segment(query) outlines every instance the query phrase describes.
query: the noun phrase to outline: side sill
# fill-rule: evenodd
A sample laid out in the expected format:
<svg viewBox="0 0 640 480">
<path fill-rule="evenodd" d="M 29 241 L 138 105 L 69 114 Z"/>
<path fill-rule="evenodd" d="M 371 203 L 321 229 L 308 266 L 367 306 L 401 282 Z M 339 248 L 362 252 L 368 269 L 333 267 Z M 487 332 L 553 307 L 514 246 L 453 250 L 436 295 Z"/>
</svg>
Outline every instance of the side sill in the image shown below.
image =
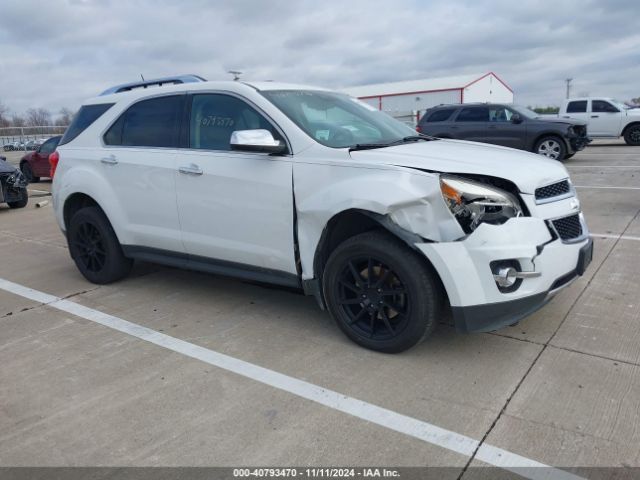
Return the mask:
<svg viewBox="0 0 640 480">
<path fill-rule="evenodd" d="M 283 286 L 300 289 L 302 285 L 298 276 L 291 273 L 206 257 L 191 255 L 184 253 L 133 245 L 122 245 L 123 252 L 126 257 L 138 260 L 161 264 L 167 266 L 198 271 L 218 275 L 236 278 L 244 280 Z"/>
</svg>

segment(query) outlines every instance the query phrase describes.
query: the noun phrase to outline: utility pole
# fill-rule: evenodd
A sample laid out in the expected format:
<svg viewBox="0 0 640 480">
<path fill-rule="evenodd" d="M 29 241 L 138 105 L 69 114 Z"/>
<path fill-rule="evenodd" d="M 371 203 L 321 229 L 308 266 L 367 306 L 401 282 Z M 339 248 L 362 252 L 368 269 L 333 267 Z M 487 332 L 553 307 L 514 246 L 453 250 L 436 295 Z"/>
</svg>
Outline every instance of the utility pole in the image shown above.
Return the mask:
<svg viewBox="0 0 640 480">
<path fill-rule="evenodd" d="M 570 97 L 571 83 L 573 79 L 574 78 L 567 78 L 566 80 L 565 78 L 566 86 L 566 98 L 569 99 Z"/>
</svg>

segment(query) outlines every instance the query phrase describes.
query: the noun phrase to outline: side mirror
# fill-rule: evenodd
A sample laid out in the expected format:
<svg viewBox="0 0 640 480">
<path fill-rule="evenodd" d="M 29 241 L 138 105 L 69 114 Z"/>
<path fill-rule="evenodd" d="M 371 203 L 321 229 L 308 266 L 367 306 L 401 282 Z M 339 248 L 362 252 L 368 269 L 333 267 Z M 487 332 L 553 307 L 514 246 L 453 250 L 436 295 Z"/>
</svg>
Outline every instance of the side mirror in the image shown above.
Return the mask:
<svg viewBox="0 0 640 480">
<path fill-rule="evenodd" d="M 285 144 L 272 136 L 271 132 L 265 129 L 254 129 L 252 130 L 239 130 L 232 132 L 230 143 L 231 149 L 236 151 L 257 152 L 276 154 L 281 154 L 286 152 L 287 148 Z"/>
<path fill-rule="evenodd" d="M 523 121 L 521 116 L 520 115 L 516 113 L 517 114 L 513 114 L 511 118 L 511 122 L 515 124 L 519 124 Z"/>
</svg>

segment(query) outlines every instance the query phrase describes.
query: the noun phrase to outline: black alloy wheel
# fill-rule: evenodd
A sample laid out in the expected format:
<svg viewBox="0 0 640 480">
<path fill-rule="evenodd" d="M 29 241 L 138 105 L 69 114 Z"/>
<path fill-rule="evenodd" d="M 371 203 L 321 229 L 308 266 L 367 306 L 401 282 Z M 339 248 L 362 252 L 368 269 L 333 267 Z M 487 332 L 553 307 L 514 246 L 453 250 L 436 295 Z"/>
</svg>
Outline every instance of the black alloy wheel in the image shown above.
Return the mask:
<svg viewBox="0 0 640 480">
<path fill-rule="evenodd" d="M 635 125 L 628 128 L 624 135 L 625 142 L 629 145 L 636 146 L 640 146 L 640 125 Z"/>
<path fill-rule="evenodd" d="M 80 224 L 72 241 L 74 245 L 79 259 L 88 271 L 96 273 L 101 271 L 104 267 L 106 262 L 106 251 L 101 234 L 94 224 L 87 222 Z"/>
<path fill-rule="evenodd" d="M 90 281 L 97 284 L 107 284 L 125 277 L 130 271 L 133 263 L 131 259 L 125 257 L 117 237 L 108 219 L 99 207 L 94 206 L 82 208 L 72 216 L 68 226 L 67 237 L 70 254 L 82 274 Z"/>
<path fill-rule="evenodd" d="M 396 273 L 379 259 L 371 256 L 353 258 L 346 263 L 340 275 L 339 282 L 339 297 L 338 302 L 342 312 L 348 319 L 348 324 L 359 334 L 377 341 L 393 338 L 405 328 L 410 310 L 410 304 L 408 292 Z"/>
<path fill-rule="evenodd" d="M 364 347 L 381 352 L 394 353 L 407 350 L 427 337 L 434 330 L 440 311 L 441 301 L 444 295 L 433 269 L 427 264 L 427 260 L 394 236 L 384 231 L 374 230 L 357 235 L 346 240 L 336 247 L 327 260 L 322 278 L 324 295 L 329 311 L 343 332 L 355 342 Z"/>
</svg>

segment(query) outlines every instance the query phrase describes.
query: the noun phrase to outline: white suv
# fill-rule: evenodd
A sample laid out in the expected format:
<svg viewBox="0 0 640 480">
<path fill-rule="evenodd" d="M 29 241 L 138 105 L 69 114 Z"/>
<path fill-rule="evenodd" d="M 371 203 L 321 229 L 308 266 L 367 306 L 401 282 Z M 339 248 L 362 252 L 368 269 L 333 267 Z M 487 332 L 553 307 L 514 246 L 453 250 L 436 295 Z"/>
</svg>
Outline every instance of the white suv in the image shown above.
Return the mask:
<svg viewBox="0 0 640 480">
<path fill-rule="evenodd" d="M 544 305 L 555 292 L 582 274 L 592 258 L 592 243 L 566 169 L 559 163 L 530 153 L 490 145 L 417 136 L 409 127 L 349 96 L 317 88 L 267 82 L 206 82 L 196 76 L 182 76 L 114 87 L 83 105 L 51 158 L 54 170 L 53 197 L 57 221 L 68 239 L 70 253 L 81 273 L 93 283 L 107 283 L 126 277 L 135 259 L 298 288 L 315 297 L 322 308 L 327 308 L 342 330 L 358 344 L 378 351 L 400 352 L 423 340 L 450 311 L 458 331 L 490 331 L 515 322 Z"/>
</svg>

